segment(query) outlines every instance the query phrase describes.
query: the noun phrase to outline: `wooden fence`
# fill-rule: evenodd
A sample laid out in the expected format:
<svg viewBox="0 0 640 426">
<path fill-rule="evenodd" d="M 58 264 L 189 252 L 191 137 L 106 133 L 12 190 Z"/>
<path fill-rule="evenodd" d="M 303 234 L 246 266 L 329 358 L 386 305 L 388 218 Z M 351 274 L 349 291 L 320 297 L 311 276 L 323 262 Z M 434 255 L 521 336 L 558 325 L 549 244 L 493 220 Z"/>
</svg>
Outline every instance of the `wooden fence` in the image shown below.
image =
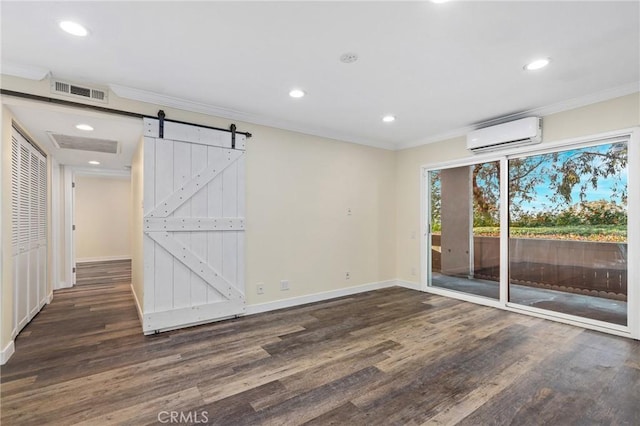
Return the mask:
<svg viewBox="0 0 640 426">
<path fill-rule="evenodd" d="M 588 295 L 618 300 L 627 300 L 627 243 L 611 243 L 580 241 L 540 239 L 512 238 L 510 242 L 510 283 Z M 474 269 L 473 274 L 475 278 L 499 281 L 499 237 L 474 237 Z M 434 271 L 441 271 L 440 235 L 432 235 L 432 267 Z"/>
</svg>

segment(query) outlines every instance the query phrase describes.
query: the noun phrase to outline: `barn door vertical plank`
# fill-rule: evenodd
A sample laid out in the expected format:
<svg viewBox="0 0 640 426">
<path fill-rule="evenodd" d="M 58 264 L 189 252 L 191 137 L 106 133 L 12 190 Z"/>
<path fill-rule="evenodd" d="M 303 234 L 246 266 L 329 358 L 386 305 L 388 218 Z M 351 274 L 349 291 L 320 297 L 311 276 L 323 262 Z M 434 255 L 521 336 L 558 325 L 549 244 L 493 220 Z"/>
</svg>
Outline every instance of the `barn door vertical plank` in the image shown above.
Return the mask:
<svg viewBox="0 0 640 426">
<path fill-rule="evenodd" d="M 191 271 L 191 304 L 195 306 L 207 303 L 207 283 L 195 273 Z M 197 144 L 191 144 L 191 168 L 193 177 L 207 166 L 208 162 L 208 154 L 206 146 Z M 196 193 L 191 200 L 191 213 L 193 217 L 207 217 L 208 211 L 208 190 L 205 188 Z M 191 247 L 194 253 L 203 260 L 208 260 L 207 232 L 193 232 L 191 238 Z"/>
<path fill-rule="evenodd" d="M 237 216 L 244 218 L 246 215 L 246 201 L 245 196 L 246 176 L 245 167 L 246 155 L 244 155 L 238 159 L 237 186 Z M 237 251 L 236 255 L 237 263 L 237 287 L 244 295 L 245 279 L 245 231 L 240 231 L 235 233 L 237 242 Z"/>
<path fill-rule="evenodd" d="M 173 308 L 173 285 L 174 279 L 173 256 L 164 249 L 160 245 L 156 244 L 155 249 L 155 284 L 156 290 L 154 311 L 165 311 Z M 156 204 L 160 203 L 173 193 L 173 157 L 174 153 L 172 140 L 158 139 L 156 145 L 156 156 L 155 160 L 156 178 L 155 198 Z"/>
<path fill-rule="evenodd" d="M 223 172 L 222 181 L 222 217 L 238 217 L 238 163 L 239 159 L 230 166 Z M 222 273 L 225 278 L 237 288 L 238 282 L 238 236 L 239 232 L 235 231 L 222 232 L 223 249 L 222 254 Z"/>
<path fill-rule="evenodd" d="M 143 214 L 144 217 L 155 208 L 155 189 L 156 185 L 155 176 L 155 153 L 156 139 L 151 137 L 145 137 L 143 143 Z M 155 302 L 155 243 L 152 239 L 145 235 L 143 239 L 144 264 L 143 271 L 144 288 L 143 295 L 144 302 L 143 307 L 145 311 L 153 311 Z M 134 208 L 139 208 L 139 206 L 134 206 Z"/>
<path fill-rule="evenodd" d="M 208 200 L 208 217 L 223 217 L 222 194 L 223 175 L 221 173 L 211 181 L 207 186 Z M 208 264 L 224 275 L 222 271 L 222 262 L 223 244 L 221 232 L 208 231 Z M 211 167 L 214 164 L 219 163 L 226 154 L 226 150 L 214 147 L 208 147 L 208 163 Z M 225 300 L 219 293 L 210 286 L 208 286 L 207 295 L 208 304 Z"/>
<path fill-rule="evenodd" d="M 191 144 L 183 142 L 173 141 L 173 192 L 181 191 L 179 189 L 191 179 Z M 191 306 L 191 270 L 179 260 L 173 257 L 174 282 L 173 283 L 173 308 L 179 308 Z M 191 217 L 191 200 L 187 200 L 173 212 L 172 217 Z M 174 238 L 188 248 L 191 248 L 191 232 L 173 232 Z"/>
</svg>

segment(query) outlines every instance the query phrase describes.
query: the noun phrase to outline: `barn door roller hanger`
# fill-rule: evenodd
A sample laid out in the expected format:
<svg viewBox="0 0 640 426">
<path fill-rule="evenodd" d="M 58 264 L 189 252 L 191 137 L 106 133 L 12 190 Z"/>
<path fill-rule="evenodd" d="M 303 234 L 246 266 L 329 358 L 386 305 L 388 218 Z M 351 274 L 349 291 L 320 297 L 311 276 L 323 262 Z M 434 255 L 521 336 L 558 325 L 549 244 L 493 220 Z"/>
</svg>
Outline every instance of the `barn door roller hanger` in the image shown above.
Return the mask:
<svg viewBox="0 0 640 426">
<path fill-rule="evenodd" d="M 222 129 L 214 127 L 207 126 L 190 123 L 179 121 L 166 119 L 166 115 L 163 110 L 159 110 L 157 115 L 159 128 L 158 134 L 160 139 L 164 139 L 164 126 L 165 120 L 170 121 L 175 123 L 186 124 L 198 127 L 206 128 L 210 129 L 226 131 L 231 133 L 231 148 L 236 150 L 236 134 L 240 134 L 244 135 L 248 138 L 252 137 L 252 134 L 248 132 L 238 132 L 235 124 L 230 125 L 229 129 Z"/>
</svg>

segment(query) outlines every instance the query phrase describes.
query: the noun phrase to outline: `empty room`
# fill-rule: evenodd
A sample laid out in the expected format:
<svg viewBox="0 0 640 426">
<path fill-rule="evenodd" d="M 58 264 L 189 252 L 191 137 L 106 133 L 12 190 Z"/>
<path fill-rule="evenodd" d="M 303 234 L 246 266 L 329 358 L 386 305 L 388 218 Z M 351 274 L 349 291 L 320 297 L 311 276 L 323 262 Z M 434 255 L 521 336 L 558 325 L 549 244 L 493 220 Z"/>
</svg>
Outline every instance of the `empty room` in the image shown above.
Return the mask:
<svg viewBox="0 0 640 426">
<path fill-rule="evenodd" d="M 0 1 L 0 86 L 2 147 L 0 154 L 0 422 L 4 425 L 208 424 L 217 425 L 640 425 L 640 1 L 39 1 Z"/>
</svg>

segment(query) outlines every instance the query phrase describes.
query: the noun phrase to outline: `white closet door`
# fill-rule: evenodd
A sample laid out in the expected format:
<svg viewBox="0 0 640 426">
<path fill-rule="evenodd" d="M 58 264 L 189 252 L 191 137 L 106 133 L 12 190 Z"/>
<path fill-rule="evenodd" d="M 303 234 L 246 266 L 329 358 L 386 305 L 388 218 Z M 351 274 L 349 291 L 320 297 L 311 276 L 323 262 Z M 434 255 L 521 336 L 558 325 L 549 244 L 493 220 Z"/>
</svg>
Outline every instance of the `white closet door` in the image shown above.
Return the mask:
<svg viewBox="0 0 640 426">
<path fill-rule="evenodd" d="M 38 214 L 38 234 L 37 238 L 38 244 L 38 284 L 37 289 L 38 311 L 46 304 L 47 298 L 47 262 L 48 258 L 47 253 L 47 164 L 45 159 L 40 157 L 39 162 Z"/>
<path fill-rule="evenodd" d="M 145 120 L 144 161 L 144 262 L 145 268 L 143 329 L 147 333 L 226 318 L 245 312 L 244 282 L 244 174 L 245 168 L 244 157 L 245 135 L 236 135 L 235 149 L 231 148 L 231 133 L 167 122 L 164 129 L 164 138 L 158 138 L 158 120 Z"/>
<path fill-rule="evenodd" d="M 37 150 L 14 128 L 12 135 L 12 176 L 11 189 L 12 223 L 12 253 L 14 260 L 14 305 L 13 332 L 14 336 L 37 314 L 46 301 L 47 240 L 46 227 L 47 174 L 45 157 Z"/>
</svg>

